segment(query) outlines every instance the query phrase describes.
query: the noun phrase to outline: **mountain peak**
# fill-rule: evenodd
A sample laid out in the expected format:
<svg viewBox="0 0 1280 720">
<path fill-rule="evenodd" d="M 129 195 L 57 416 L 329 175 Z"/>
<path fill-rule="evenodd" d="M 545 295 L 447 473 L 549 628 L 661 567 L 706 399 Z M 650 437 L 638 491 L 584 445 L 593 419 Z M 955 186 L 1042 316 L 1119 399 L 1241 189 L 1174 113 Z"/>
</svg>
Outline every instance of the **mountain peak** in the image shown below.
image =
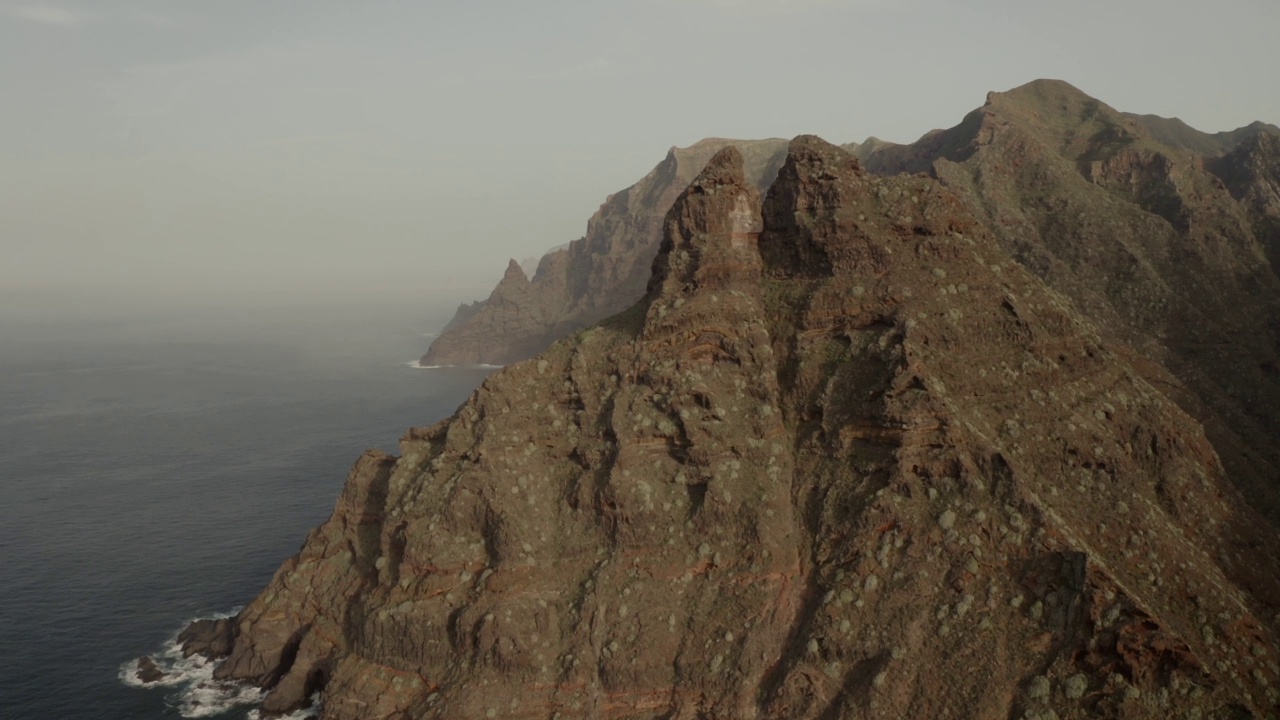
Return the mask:
<svg viewBox="0 0 1280 720">
<path fill-rule="evenodd" d="M 1007 91 L 989 93 L 985 108 L 1007 119 L 1016 119 L 1025 124 L 1031 124 L 1057 134 L 1067 127 L 1086 122 L 1118 126 L 1126 125 L 1124 116 L 1106 104 L 1064 81 L 1049 79 L 1039 79 Z"/>
<path fill-rule="evenodd" d="M 512 258 L 509 262 L 508 266 L 505 271 L 501 283 L 517 282 L 520 283 L 528 283 L 529 279 L 521 265 L 516 259 Z"/>
<path fill-rule="evenodd" d="M 988 93 L 988 105 L 994 100 L 1004 99 L 1037 104 L 1049 102 L 1058 102 L 1068 101 L 1074 103 L 1094 101 L 1092 97 L 1073 85 L 1063 80 L 1042 78 L 1034 80 L 1004 92 L 994 92 Z"/>
<path fill-rule="evenodd" d="M 792 140 L 788 148 L 787 163 L 804 164 L 819 164 L 828 163 L 851 166 L 861 171 L 857 158 L 842 148 L 814 135 L 800 135 Z"/>
<path fill-rule="evenodd" d="M 723 186 L 736 185 L 745 185 L 745 167 L 742 152 L 734 145 L 730 144 L 719 149 L 699 174 L 692 182 L 691 187 L 696 187 L 711 191 Z"/>
<path fill-rule="evenodd" d="M 746 177 L 742 153 L 730 144 L 718 151 L 676 201 L 667 216 L 665 236 L 653 265 L 653 274 L 648 285 L 650 293 L 660 289 L 664 297 L 677 294 L 689 297 L 696 291 L 710 288 L 718 290 L 737 284 L 737 279 L 744 271 L 753 277 L 758 274 L 759 258 L 756 247 L 756 238 L 760 230 L 760 198 L 758 192 Z"/>
<path fill-rule="evenodd" d="M 715 154 L 727 146 L 736 148 L 740 156 L 745 178 L 761 190 L 772 181 L 788 141 L 778 138 L 749 140 L 707 137 L 687 147 L 672 147 L 667 161 L 674 161 L 681 188 L 693 179 L 710 161 Z"/>
</svg>

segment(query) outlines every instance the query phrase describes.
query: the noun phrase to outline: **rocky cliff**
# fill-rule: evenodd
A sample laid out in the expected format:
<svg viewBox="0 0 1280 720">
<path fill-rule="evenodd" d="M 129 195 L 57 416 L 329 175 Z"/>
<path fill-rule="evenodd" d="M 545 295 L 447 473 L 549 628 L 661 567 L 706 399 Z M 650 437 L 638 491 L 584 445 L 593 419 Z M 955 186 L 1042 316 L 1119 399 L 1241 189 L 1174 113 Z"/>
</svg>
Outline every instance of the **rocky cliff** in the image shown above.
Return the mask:
<svg viewBox="0 0 1280 720">
<path fill-rule="evenodd" d="M 1064 267 L 1096 296 L 1120 290 L 1083 272 L 1088 256 L 1028 269 L 1013 259 L 1001 212 L 967 181 L 872 176 L 842 149 L 806 136 L 793 142 L 763 199 L 734 147 L 719 151 L 664 216 L 661 246 L 638 303 L 493 375 L 450 419 L 404 436 L 399 458 L 371 451 L 356 464 L 332 516 L 237 618 L 190 634 L 189 649 L 223 656 L 217 674 L 272 687 L 263 709 L 288 712 L 320 689 L 326 718 L 894 718 L 1265 717 L 1280 710 L 1280 537 L 1190 413 L 1180 379 L 1112 338 L 1154 317 L 1146 305 L 1089 318 L 1077 297 L 1049 285 L 1045 268 Z M 1139 151 L 1131 161 L 1070 169 L 1125 207 L 1123 178 L 1165 167 Z M 1217 247 L 1206 243 L 1190 260 L 1199 271 L 1218 267 Z M 1032 249 L 1049 245 L 1032 212 L 1008 218 L 1036 232 Z M 1052 164 L 1026 162 L 1033 177 L 1067 171 Z M 1119 232 L 1106 248 L 1149 241 Z"/>
<path fill-rule="evenodd" d="M 1271 262 L 1280 239 L 1277 129 L 1260 123 L 1227 133 L 1203 134 L 1176 120 L 1122 114 L 1061 81 L 1040 80 L 1006 93 L 991 93 L 986 104 L 949 130 L 932 132 L 911 145 L 878 144 L 862 157 L 878 173 L 927 172 L 961 195 L 995 236 L 1003 251 L 1067 298 L 1123 351 L 1168 368 L 1183 387 L 1169 392 L 1204 425 L 1234 479 L 1272 519 L 1280 518 L 1280 371 L 1280 285 Z"/>
<path fill-rule="evenodd" d="M 786 152 L 786 140 L 745 141 L 708 138 L 687 148 L 672 148 L 664 160 L 636 184 L 609 197 L 588 223 L 586 235 L 567 247 L 554 250 L 543 257 L 531 278 L 512 261 L 504 277 L 487 300 L 463 306 L 419 362 L 424 365 L 507 364 L 532 357 L 556 340 L 628 308 L 643 294 L 652 262 L 662 236 L 663 219 L 677 197 L 717 151 L 732 143 L 743 154 L 745 171 L 751 183 L 762 190 L 771 183 Z"/>
<path fill-rule="evenodd" d="M 1254 221 L 1256 235 L 1262 243 L 1274 270 L 1280 273 L 1280 129 L 1270 128 L 1264 131 L 1255 133 L 1222 156 L 1209 160 L 1208 167 L 1213 173 L 1222 179 L 1232 196 L 1243 203 Z"/>
</svg>

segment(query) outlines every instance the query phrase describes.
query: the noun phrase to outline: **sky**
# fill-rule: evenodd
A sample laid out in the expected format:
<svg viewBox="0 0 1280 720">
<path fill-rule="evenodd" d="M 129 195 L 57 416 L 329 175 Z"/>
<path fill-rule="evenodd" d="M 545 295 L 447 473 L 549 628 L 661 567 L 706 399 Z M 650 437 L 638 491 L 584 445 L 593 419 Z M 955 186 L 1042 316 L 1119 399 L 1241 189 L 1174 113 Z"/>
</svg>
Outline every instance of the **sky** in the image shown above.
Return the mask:
<svg viewBox="0 0 1280 720">
<path fill-rule="evenodd" d="M 1273 73 L 1280 63 L 1280 4 L 1273 0 L 1052 0 L 544 0 L 540 2 L 485 0 L 203 0 L 0 0 L 0 302 L 127 296 L 153 303 L 363 301 L 451 305 L 485 297 L 512 257 L 521 260 L 583 235 L 588 218 L 608 194 L 629 186 L 662 160 L 668 149 L 711 136 L 754 138 L 817 134 L 839 144 L 874 136 L 902 143 L 956 123 L 992 90 L 1006 90 L 1039 77 L 1061 78 L 1121 110 L 1176 116 L 1205 131 L 1227 130 L 1258 120 L 1280 124 L 1280 97 Z"/>
</svg>

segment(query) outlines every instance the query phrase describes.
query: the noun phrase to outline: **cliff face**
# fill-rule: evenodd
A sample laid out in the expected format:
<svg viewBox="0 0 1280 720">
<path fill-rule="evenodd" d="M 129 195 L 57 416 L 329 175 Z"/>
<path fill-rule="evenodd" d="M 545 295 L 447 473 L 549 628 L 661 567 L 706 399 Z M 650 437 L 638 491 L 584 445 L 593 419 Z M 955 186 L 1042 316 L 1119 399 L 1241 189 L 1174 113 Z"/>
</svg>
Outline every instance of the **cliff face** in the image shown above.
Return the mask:
<svg viewBox="0 0 1280 720">
<path fill-rule="evenodd" d="M 663 162 L 633 186 L 610 196 L 588 223 L 585 237 L 542 257 L 534 277 L 514 277 L 510 269 L 486 302 L 461 306 L 458 314 L 421 359 L 423 365 L 507 364 L 532 357 L 558 339 L 628 308 L 642 296 L 662 233 L 663 219 L 675 200 L 716 151 L 732 143 L 743 154 L 746 177 L 761 191 L 771 183 L 785 154 L 786 140 L 743 141 L 709 138 L 687 148 L 672 148 Z"/>
<path fill-rule="evenodd" d="M 398 458 L 370 452 L 357 463 L 334 512 L 244 612 L 190 649 L 226 654 L 217 674 L 273 687 L 264 708 L 286 712 L 323 689 L 325 718 L 425 718 L 1262 717 L 1280 707 L 1280 538 L 1235 485 L 1200 425 L 1175 402 L 1177 382 L 1156 365 L 1138 366 L 1065 296 L 1013 260 L 966 195 L 925 176 L 875 178 L 840 148 L 804 136 L 794 142 L 763 200 L 735 148 L 721 150 L 673 204 L 643 297 L 630 309 L 491 376 L 453 418 L 406 434 Z"/>
<path fill-rule="evenodd" d="M 877 173 L 927 172 L 961 195 L 991 230 L 1004 251 L 1066 297 L 1113 342 L 1145 368 L 1153 361 L 1170 369 L 1182 387 L 1169 392 L 1204 425 L 1234 479 L 1273 519 L 1280 519 L 1280 442 L 1280 319 L 1280 283 L 1268 258 L 1280 240 L 1276 198 L 1276 149 L 1274 128 L 1258 123 L 1230 133 L 1204 134 L 1174 120 L 1124 115 L 1061 81 L 1038 81 L 1005 93 L 996 93 L 953 129 L 936 131 L 909 146 L 879 145 L 863 157 Z"/>
<path fill-rule="evenodd" d="M 1271 128 L 1252 135 L 1222 157 L 1210 160 L 1208 168 L 1223 181 L 1233 197 L 1242 202 L 1251 214 L 1255 224 L 1255 234 L 1263 244 L 1273 268 L 1280 274 L 1280 129 Z"/>
</svg>

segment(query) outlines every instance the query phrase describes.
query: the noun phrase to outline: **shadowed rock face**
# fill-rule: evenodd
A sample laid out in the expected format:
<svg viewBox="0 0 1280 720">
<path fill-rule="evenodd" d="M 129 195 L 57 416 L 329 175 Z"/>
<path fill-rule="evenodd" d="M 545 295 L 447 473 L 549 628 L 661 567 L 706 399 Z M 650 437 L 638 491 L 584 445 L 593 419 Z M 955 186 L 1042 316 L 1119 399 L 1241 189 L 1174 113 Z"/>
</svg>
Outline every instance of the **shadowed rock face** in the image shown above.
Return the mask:
<svg viewBox="0 0 1280 720">
<path fill-rule="evenodd" d="M 785 139 L 749 141 L 708 138 L 688 148 L 672 148 L 664 161 L 636 184 L 609 197 L 589 222 L 585 237 L 542 257 L 532 279 L 521 272 L 516 277 L 511 268 L 486 301 L 461 306 L 455 318 L 433 343 L 420 362 L 425 365 L 507 364 L 530 358 L 559 339 L 628 308 L 643 295 L 663 230 L 663 219 L 677 197 L 719 149 L 731 144 L 743 152 L 746 177 L 759 191 L 769 186 L 786 153 Z"/>
<path fill-rule="evenodd" d="M 734 148 L 719 151 L 664 217 L 662 245 L 641 299 L 628 310 L 491 376 L 451 419 L 406 434 L 398 458 L 370 451 L 357 463 L 333 514 L 233 623 L 233 644 L 217 674 L 272 686 L 265 709 L 287 712 L 322 687 L 325 718 L 544 718 L 1263 717 L 1280 700 L 1280 539 L 1233 484 L 1199 424 L 1067 299 L 1012 259 L 967 198 L 926 176 L 875 178 L 846 152 L 815 137 L 792 140 L 776 179 L 762 200 Z"/>
<path fill-rule="evenodd" d="M 1272 128 L 1256 133 L 1220 158 L 1211 160 L 1208 164 L 1209 169 L 1222 179 L 1232 196 L 1244 204 L 1255 222 L 1255 233 L 1267 253 L 1273 268 L 1280 273 L 1280 129 Z"/>
<path fill-rule="evenodd" d="M 1273 521 L 1280 521 L 1280 371 L 1280 283 L 1273 268 L 1280 242 L 1279 150 L 1275 128 L 1258 123 L 1230 133 L 1204 134 L 1175 121 L 1121 114 L 1061 81 L 1038 81 L 1005 93 L 995 93 L 956 127 L 931 133 L 910 146 L 879 144 L 863 157 L 877 173 L 927 172 L 958 193 L 992 231 L 1004 251 L 1066 297 L 1156 384 L 1172 384 L 1166 391 L 1205 426 L 1232 478 Z"/>
</svg>

